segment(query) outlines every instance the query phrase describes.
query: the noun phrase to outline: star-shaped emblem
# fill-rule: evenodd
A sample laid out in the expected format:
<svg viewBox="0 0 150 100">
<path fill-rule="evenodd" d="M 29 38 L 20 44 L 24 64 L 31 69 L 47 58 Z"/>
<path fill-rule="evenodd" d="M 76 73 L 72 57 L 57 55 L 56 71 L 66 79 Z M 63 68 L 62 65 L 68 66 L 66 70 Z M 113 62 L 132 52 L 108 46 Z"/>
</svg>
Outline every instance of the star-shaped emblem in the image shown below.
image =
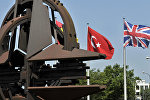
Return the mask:
<svg viewBox="0 0 150 100">
<path fill-rule="evenodd" d="M 99 44 L 99 41 L 96 45 L 98 45 L 96 46 L 100 48 L 101 44 Z"/>
</svg>

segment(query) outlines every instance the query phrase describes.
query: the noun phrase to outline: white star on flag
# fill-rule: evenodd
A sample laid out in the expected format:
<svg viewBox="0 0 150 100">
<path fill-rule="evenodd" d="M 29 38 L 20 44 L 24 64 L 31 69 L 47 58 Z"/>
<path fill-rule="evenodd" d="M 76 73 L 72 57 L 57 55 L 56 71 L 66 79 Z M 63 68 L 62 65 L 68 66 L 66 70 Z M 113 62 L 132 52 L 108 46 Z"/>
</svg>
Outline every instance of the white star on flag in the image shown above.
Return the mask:
<svg viewBox="0 0 150 100">
<path fill-rule="evenodd" d="M 97 45 L 96 43 L 97 47 L 99 47 L 100 49 L 101 44 L 99 44 L 99 41 Z"/>
</svg>

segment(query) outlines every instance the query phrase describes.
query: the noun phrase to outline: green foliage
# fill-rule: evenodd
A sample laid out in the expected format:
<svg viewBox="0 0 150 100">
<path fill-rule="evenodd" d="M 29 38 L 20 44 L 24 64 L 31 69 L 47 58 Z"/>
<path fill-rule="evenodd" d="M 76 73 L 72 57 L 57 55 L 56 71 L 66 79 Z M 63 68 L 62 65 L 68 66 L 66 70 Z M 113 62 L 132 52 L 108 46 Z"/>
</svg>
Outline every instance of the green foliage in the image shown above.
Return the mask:
<svg viewBox="0 0 150 100">
<path fill-rule="evenodd" d="M 150 100 L 150 89 L 145 89 L 147 90 L 142 91 L 144 90 L 141 90 L 141 93 L 140 93 L 143 98 L 144 95 L 144 100 Z"/>
<path fill-rule="evenodd" d="M 101 72 L 98 68 L 97 70 L 95 69 L 90 70 L 90 84 L 93 85 L 97 84 L 100 85 L 105 85 L 107 86 L 106 90 L 103 91 L 97 94 L 95 94 L 91 96 L 91 100 L 123 100 L 124 94 L 124 74 L 123 67 L 120 67 L 120 65 L 116 64 L 112 67 L 111 65 L 105 67 L 104 72 Z M 140 78 L 138 77 L 134 77 L 134 70 L 128 70 L 127 72 L 127 89 L 128 99 L 131 100 L 135 100 L 135 80 Z M 81 80 L 80 83 L 81 85 L 85 85 L 86 83 L 86 81 Z M 128 65 L 127 68 L 128 69 Z"/>
</svg>

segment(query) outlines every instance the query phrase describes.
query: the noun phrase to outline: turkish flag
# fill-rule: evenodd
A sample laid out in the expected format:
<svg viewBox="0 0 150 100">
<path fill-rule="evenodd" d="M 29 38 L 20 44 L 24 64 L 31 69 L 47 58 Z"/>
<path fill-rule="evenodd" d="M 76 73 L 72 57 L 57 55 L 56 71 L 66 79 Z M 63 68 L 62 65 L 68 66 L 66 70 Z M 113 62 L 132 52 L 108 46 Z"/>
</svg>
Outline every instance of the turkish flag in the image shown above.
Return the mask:
<svg viewBox="0 0 150 100">
<path fill-rule="evenodd" d="M 106 55 L 107 56 L 106 59 L 111 59 L 114 53 L 114 49 L 109 40 L 102 35 L 97 32 L 89 27 L 88 28 L 88 44 L 87 42 L 88 51 L 91 51 L 101 53 Z"/>
</svg>

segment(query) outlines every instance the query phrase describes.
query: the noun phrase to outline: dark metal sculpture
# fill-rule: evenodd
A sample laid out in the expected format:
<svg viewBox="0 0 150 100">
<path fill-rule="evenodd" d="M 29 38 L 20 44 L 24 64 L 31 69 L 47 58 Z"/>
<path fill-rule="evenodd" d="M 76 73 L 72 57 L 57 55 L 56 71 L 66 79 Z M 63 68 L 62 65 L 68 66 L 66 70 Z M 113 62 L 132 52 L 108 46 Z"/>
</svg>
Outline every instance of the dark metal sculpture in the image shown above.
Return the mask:
<svg viewBox="0 0 150 100">
<path fill-rule="evenodd" d="M 79 49 L 79 44 L 76 40 L 76 34 L 73 22 L 68 12 L 60 1 L 54 0 L 16 0 L 15 4 L 8 12 L 4 19 L 0 29 L 0 100 L 53 100 L 70 100 L 77 100 L 84 96 L 89 95 L 87 94 L 92 94 L 106 88 L 102 86 L 72 86 L 78 83 L 78 79 L 86 79 L 86 69 L 90 68 L 82 61 L 100 59 L 104 59 L 106 55 Z M 55 17 L 54 12 L 58 12 L 63 20 L 64 26 L 63 33 L 55 23 Z M 45 61 L 49 61 L 52 60 L 58 60 L 58 63 L 55 64 L 53 69 L 49 64 L 45 66 Z M 15 49 L 16 42 L 14 40 L 19 39 L 18 46 L 19 49 Z M 54 38 L 56 42 L 55 44 L 52 44 L 52 38 Z M 60 43 L 60 45 L 57 44 L 57 39 Z M 16 34 L 20 34 L 18 38 Z M 49 15 L 51 14 L 51 20 Z M 45 87 L 46 84 L 49 87 Z M 51 10 L 51 12 L 48 11 Z"/>
</svg>

